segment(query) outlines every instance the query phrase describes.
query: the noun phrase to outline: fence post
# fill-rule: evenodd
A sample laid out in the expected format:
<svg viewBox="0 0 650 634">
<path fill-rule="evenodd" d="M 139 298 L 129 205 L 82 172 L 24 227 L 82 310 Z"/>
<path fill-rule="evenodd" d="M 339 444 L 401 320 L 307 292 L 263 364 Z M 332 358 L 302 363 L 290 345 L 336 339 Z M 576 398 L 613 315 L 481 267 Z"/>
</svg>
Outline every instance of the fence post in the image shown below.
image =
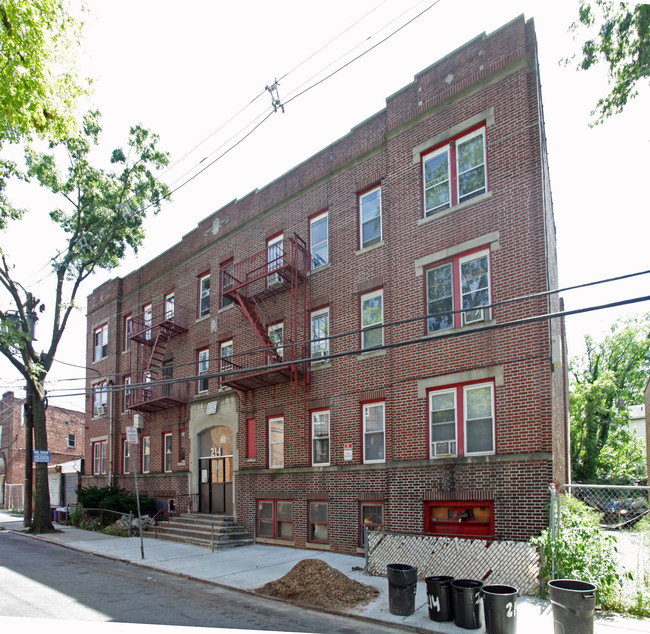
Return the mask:
<svg viewBox="0 0 650 634">
<path fill-rule="evenodd" d="M 557 505 L 558 507 L 557 493 L 554 485 L 549 485 L 550 499 L 549 528 L 551 547 L 550 549 L 551 555 L 551 577 L 555 579 L 555 553 L 557 533 Z"/>
</svg>

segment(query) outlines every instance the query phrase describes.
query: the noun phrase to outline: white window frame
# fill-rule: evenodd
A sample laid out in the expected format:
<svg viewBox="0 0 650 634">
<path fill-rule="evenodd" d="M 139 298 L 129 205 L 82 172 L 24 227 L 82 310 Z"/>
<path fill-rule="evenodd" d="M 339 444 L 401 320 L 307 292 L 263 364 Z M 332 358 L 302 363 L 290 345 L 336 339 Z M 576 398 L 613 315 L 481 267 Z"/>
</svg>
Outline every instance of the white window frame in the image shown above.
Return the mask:
<svg viewBox="0 0 650 634">
<path fill-rule="evenodd" d="M 102 417 L 106 415 L 107 403 L 108 400 L 107 381 L 101 381 L 93 384 L 93 417 Z"/>
<path fill-rule="evenodd" d="M 267 333 L 275 351 L 279 357 L 281 362 L 284 359 L 283 354 L 284 330 L 284 322 L 281 322 L 268 326 Z M 273 363 L 273 357 L 269 352 L 269 363 Z"/>
<path fill-rule="evenodd" d="M 386 463 L 386 415 L 385 401 L 362 403 L 363 436 L 363 464 Z M 378 458 L 369 458 L 367 455 L 367 443 L 370 435 L 382 436 L 381 450 L 382 456 Z M 382 413 L 382 425 L 380 430 L 368 430 L 368 423 L 371 419 L 371 410 L 380 409 Z"/>
<path fill-rule="evenodd" d="M 456 140 L 456 186 L 457 204 L 464 202 L 481 193 L 487 192 L 487 166 L 486 153 L 485 130 L 485 125 L 472 132 Z M 462 174 L 460 170 L 460 160 L 459 156 L 460 150 L 460 146 L 479 136 L 481 136 L 483 140 L 482 144 L 483 148 L 482 157 L 482 162 L 473 166 L 464 173 L 468 172 L 479 167 L 483 167 L 483 187 L 466 192 L 461 195 L 460 188 Z"/>
<path fill-rule="evenodd" d="M 209 379 L 201 376 L 201 375 L 209 373 L 209 348 L 205 348 L 197 352 L 197 373 L 200 377 L 197 382 L 197 393 L 204 393 L 209 391 Z M 202 387 L 204 383 L 206 387 Z"/>
<path fill-rule="evenodd" d="M 284 468 L 284 440 L 285 434 L 284 421 L 284 417 L 270 417 L 268 420 L 269 464 L 269 468 L 274 469 Z M 275 433 L 272 428 L 274 424 L 278 426 Z"/>
<path fill-rule="evenodd" d="M 381 242 L 383 233 L 382 220 L 382 205 L 381 186 L 377 186 L 363 193 L 358 196 L 359 214 L 359 226 L 360 248 L 361 249 Z M 377 218 L 377 214 L 364 218 L 364 212 L 367 217 L 368 211 L 368 203 L 374 195 L 378 195 L 379 203 L 379 211 L 378 215 L 379 221 L 379 232 L 377 236 L 365 238 L 365 227 Z"/>
<path fill-rule="evenodd" d="M 174 292 L 166 294 L 164 299 L 165 311 L 165 319 L 168 320 L 173 321 L 175 316 L 175 296 Z"/>
<path fill-rule="evenodd" d="M 93 330 L 93 361 L 98 361 L 108 357 L 109 327 L 108 322 Z"/>
<path fill-rule="evenodd" d="M 223 296 L 224 292 L 234 287 L 235 281 L 232 274 L 234 271 L 234 259 L 231 259 L 221 264 L 222 295 L 221 298 L 221 307 L 224 308 L 233 304 L 233 300 L 231 298 Z"/>
<path fill-rule="evenodd" d="M 233 339 L 220 343 L 220 368 L 221 374 L 233 370 L 233 365 L 232 361 L 227 360 L 232 358 L 234 349 Z M 220 379 L 221 382 L 224 378 L 223 376 Z"/>
<path fill-rule="evenodd" d="M 107 444 L 107 440 L 100 440 L 92 443 L 93 447 L 93 475 L 106 475 Z"/>
<path fill-rule="evenodd" d="M 172 471 L 173 449 L 173 436 L 172 432 L 164 432 L 163 435 L 163 472 L 168 473 Z"/>
<path fill-rule="evenodd" d="M 432 390 L 429 393 L 429 457 L 433 459 L 441 456 L 448 457 L 456 457 L 458 454 L 458 419 L 457 396 L 457 389 L 451 388 L 450 389 Z M 436 396 L 443 396 L 451 393 L 453 400 L 453 438 L 438 441 L 434 441 L 434 426 L 448 425 L 449 421 L 438 423 L 433 421 L 434 415 L 433 403 Z M 448 452 L 444 451 L 446 443 Z"/>
<path fill-rule="evenodd" d="M 360 295 L 361 331 L 361 348 L 364 350 L 371 350 L 384 345 L 384 330 L 383 326 L 384 320 L 384 298 L 383 289 L 379 289 L 371 292 Z M 380 298 L 381 315 L 379 321 L 368 321 L 366 324 L 364 305 L 378 297 Z M 372 330 L 379 330 L 381 334 L 381 340 L 378 344 L 368 345 L 366 335 Z"/>
<path fill-rule="evenodd" d="M 325 410 L 315 410 L 311 412 L 311 432 L 312 466 L 330 466 L 330 452 L 331 448 L 330 437 L 330 422 L 331 418 L 330 409 Z M 320 462 L 316 461 L 316 443 L 326 443 L 327 447 L 327 460 Z M 316 427 L 320 421 L 326 426 L 326 433 L 320 433 L 317 437 Z"/>
<path fill-rule="evenodd" d="M 67 447 L 70 448 L 76 448 L 76 434 L 72 433 L 68 433 L 67 437 Z"/>
<path fill-rule="evenodd" d="M 329 263 L 329 227 L 328 212 L 325 211 L 310 219 L 310 247 L 311 269 L 316 269 Z M 324 222 L 325 232 L 325 238 L 319 242 L 314 242 L 314 229 L 316 225 L 322 225 Z M 324 258 L 322 251 L 324 251 Z M 317 258 L 321 260 L 320 262 Z"/>
<path fill-rule="evenodd" d="M 133 325 L 132 316 L 131 314 L 124 316 L 124 343 L 123 350 L 128 352 L 131 348 L 131 337 Z"/>
<path fill-rule="evenodd" d="M 199 276 L 198 303 L 199 308 L 198 313 L 199 319 L 210 314 L 210 273 L 207 273 Z"/>
<path fill-rule="evenodd" d="M 143 474 L 150 473 L 151 461 L 151 436 L 143 436 L 142 439 L 141 461 L 141 469 Z"/>
<path fill-rule="evenodd" d="M 329 326 L 330 322 L 329 315 L 329 307 L 311 311 L 311 357 L 315 358 L 320 357 L 326 357 L 330 354 L 329 346 L 330 340 L 322 337 L 328 337 L 330 331 Z M 318 327 L 318 322 L 324 322 L 325 328 Z M 325 333 L 321 332 L 326 329 Z"/>
<path fill-rule="evenodd" d="M 494 385 L 491 381 L 485 383 L 472 384 L 463 386 L 463 401 L 464 451 L 465 455 L 495 455 L 495 402 Z M 473 391 L 488 388 L 490 391 L 490 423 L 492 448 L 488 450 L 474 451 L 468 451 L 468 426 L 472 424 L 472 420 L 468 419 L 468 408 L 467 404 L 468 394 Z M 476 421 L 485 419 L 473 419 Z"/>
<path fill-rule="evenodd" d="M 284 254 L 283 233 L 278 235 L 267 240 L 267 271 L 269 274 L 267 277 L 267 287 L 273 287 L 282 284 L 282 278 L 279 273 L 272 272 L 282 267 L 284 262 Z"/>
<path fill-rule="evenodd" d="M 491 277 L 490 256 L 489 249 L 459 258 L 458 264 L 459 276 L 459 309 L 463 310 L 462 315 L 462 322 L 464 326 L 470 323 L 482 322 L 490 319 L 490 309 L 485 307 L 491 305 Z M 465 310 L 465 298 L 468 294 L 463 292 L 463 265 L 481 259 L 485 259 L 487 264 L 487 270 L 486 274 L 487 284 L 487 303 L 482 303 L 470 308 L 469 310 Z"/>
<path fill-rule="evenodd" d="M 153 323 L 153 307 L 152 303 L 149 303 L 144 306 L 143 311 L 143 315 L 144 325 L 146 329 L 145 332 L 145 338 L 149 341 L 152 337 L 152 332 L 151 328 Z"/>
<path fill-rule="evenodd" d="M 122 472 L 125 476 L 131 473 L 131 443 L 125 439 L 123 443 L 122 468 Z"/>
<path fill-rule="evenodd" d="M 132 395 L 131 383 L 132 385 L 132 380 L 131 376 L 126 376 L 124 379 L 124 383 L 123 406 L 123 412 L 129 412 L 131 393 Z"/>
</svg>

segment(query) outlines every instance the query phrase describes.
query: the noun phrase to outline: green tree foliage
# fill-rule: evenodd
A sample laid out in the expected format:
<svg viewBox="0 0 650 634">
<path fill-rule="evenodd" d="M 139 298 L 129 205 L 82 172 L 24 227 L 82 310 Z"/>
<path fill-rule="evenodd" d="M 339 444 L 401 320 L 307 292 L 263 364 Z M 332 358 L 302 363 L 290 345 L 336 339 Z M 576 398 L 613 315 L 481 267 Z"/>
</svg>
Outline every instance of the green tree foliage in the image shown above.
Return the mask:
<svg viewBox="0 0 650 634">
<path fill-rule="evenodd" d="M 581 0 L 579 8 L 579 19 L 569 27 L 571 31 L 586 30 L 587 37 L 582 46 L 582 55 L 577 64 L 578 70 L 587 70 L 600 62 L 607 66 L 610 91 L 606 96 L 599 99 L 592 115 L 597 117 L 594 125 L 602 122 L 613 114 L 621 112 L 629 100 L 638 94 L 637 83 L 650 80 L 650 4 L 619 2 L 608 0 Z"/>
<path fill-rule="evenodd" d="M 63 230 L 66 242 L 63 249 L 52 254 L 52 297 L 47 301 L 52 310 L 52 328 L 48 342 L 46 337 L 39 335 L 39 343 L 47 346 L 39 352 L 28 335 L 30 314 L 34 315 L 40 299 L 36 298 L 14 277 L 9 255 L 3 252 L 0 262 L 0 296 L 3 306 L 12 305 L 12 310 L 0 310 L 0 351 L 24 377 L 31 390 L 34 422 L 34 449 L 47 450 L 45 425 L 45 381 L 76 300 L 80 285 L 97 269 L 109 270 L 118 264 L 129 247 L 136 251 L 144 239 L 143 224 L 148 207 L 159 211 L 163 200 L 169 196 L 169 189 L 155 177 L 154 172 L 168 164 L 168 155 L 157 148 L 159 137 L 140 126 L 131 127 L 126 149 L 116 148 L 110 156 L 111 171 L 92 166 L 90 158 L 91 151 L 97 143 L 101 129 L 99 112 L 90 112 L 84 117 L 82 131 L 77 135 L 50 144 L 50 152 L 26 151 L 26 175 L 53 193 L 61 205 L 49 213 L 53 224 Z M 32 530 L 37 533 L 52 530 L 49 514 L 49 499 L 46 464 L 37 462 L 35 476 L 36 492 Z M 59 170 L 57 158 L 62 155 L 68 168 L 64 173 Z M 0 211 L 0 220 L 8 222 L 14 217 L 11 212 Z"/>
<path fill-rule="evenodd" d="M 636 438 L 626 427 L 629 421 L 628 406 L 644 402 L 643 390 L 650 374 L 650 313 L 645 315 L 615 322 L 609 335 L 601 342 L 597 343 L 589 336 L 585 337 L 587 351 L 585 356 L 570 361 L 570 374 L 571 455 L 573 475 L 576 480 L 586 482 L 628 480 L 643 477 L 644 463 L 642 441 Z"/>
</svg>

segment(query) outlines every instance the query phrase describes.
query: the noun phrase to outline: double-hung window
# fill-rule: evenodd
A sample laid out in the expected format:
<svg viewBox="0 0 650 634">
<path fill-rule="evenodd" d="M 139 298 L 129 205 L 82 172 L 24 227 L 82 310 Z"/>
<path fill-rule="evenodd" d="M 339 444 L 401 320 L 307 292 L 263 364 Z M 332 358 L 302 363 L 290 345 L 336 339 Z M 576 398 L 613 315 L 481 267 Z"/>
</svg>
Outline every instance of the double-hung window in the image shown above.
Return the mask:
<svg viewBox="0 0 650 634">
<path fill-rule="evenodd" d="M 385 402 L 380 402 L 364 403 L 362 406 L 363 430 L 363 463 L 381 463 L 385 462 Z"/>
<path fill-rule="evenodd" d="M 315 269 L 328 263 L 328 212 L 323 212 L 314 217 L 310 221 L 310 240 L 311 268 Z"/>
<path fill-rule="evenodd" d="M 179 463 L 185 463 L 186 457 L 186 433 L 184 429 L 181 429 L 179 433 Z"/>
<path fill-rule="evenodd" d="M 377 187 L 359 195 L 359 222 L 360 248 L 362 249 L 382 241 L 382 222 L 381 187 Z"/>
<path fill-rule="evenodd" d="M 93 417 L 100 417 L 106 415 L 107 401 L 107 385 L 106 380 L 93 384 Z"/>
<path fill-rule="evenodd" d="M 487 183 L 485 127 L 481 127 L 466 134 L 449 140 L 443 145 L 423 156 L 423 164 L 425 216 L 431 216 L 438 212 L 464 202 L 487 191 Z"/>
<path fill-rule="evenodd" d="M 232 362 L 233 350 L 233 341 L 229 340 L 221 343 L 220 350 L 220 369 L 221 373 L 226 373 L 232 370 L 233 366 Z M 228 374 L 223 374 L 220 379 L 220 383 L 228 379 Z"/>
<path fill-rule="evenodd" d="M 269 419 L 268 423 L 269 437 L 269 468 L 284 468 L 284 417 L 274 417 Z"/>
<path fill-rule="evenodd" d="M 209 315 L 210 311 L 210 274 L 208 273 L 199 276 L 199 296 L 198 301 L 199 309 L 198 314 L 199 318 Z"/>
<path fill-rule="evenodd" d="M 197 392 L 201 393 L 203 392 L 207 392 L 209 387 L 209 380 L 206 375 L 209 373 L 209 349 L 207 348 L 198 351 L 198 364 L 197 369 L 199 378 L 197 384 Z"/>
<path fill-rule="evenodd" d="M 165 319 L 172 321 L 174 320 L 175 312 L 175 296 L 173 292 L 167 294 L 164 301 L 165 307 Z"/>
<path fill-rule="evenodd" d="M 429 428 L 430 448 L 429 454 L 431 458 L 464 455 L 472 455 L 493 454 L 495 450 L 494 382 L 481 382 L 431 390 L 429 394 Z"/>
<path fill-rule="evenodd" d="M 163 433 L 163 472 L 172 472 L 172 439 L 173 437 L 171 432 Z"/>
<path fill-rule="evenodd" d="M 103 441 L 93 442 L 93 475 L 105 475 L 107 472 L 107 467 L 106 463 L 107 459 L 107 440 L 101 440 Z"/>
<path fill-rule="evenodd" d="M 491 304 L 490 261 L 488 249 L 462 256 L 426 271 L 427 316 L 427 331 L 431 333 L 449 328 L 459 327 L 489 320 L 491 316 L 489 305 Z"/>
<path fill-rule="evenodd" d="M 76 448 L 76 435 L 73 433 L 68 433 L 68 437 L 67 446 L 69 448 Z"/>
<path fill-rule="evenodd" d="M 142 439 L 142 457 L 141 459 L 142 473 L 150 473 L 150 448 L 151 450 L 150 436 L 143 436 Z"/>
<path fill-rule="evenodd" d="M 144 325 L 146 329 L 145 334 L 145 338 L 149 341 L 152 337 L 152 331 L 151 329 L 153 321 L 153 308 L 151 303 L 144 306 L 143 314 L 144 318 Z"/>
<path fill-rule="evenodd" d="M 293 505 L 292 501 L 280 500 L 263 500 L 258 502 L 257 535 L 262 538 L 268 538 L 285 539 L 289 540 L 293 538 Z"/>
<path fill-rule="evenodd" d="M 268 336 L 277 358 L 269 351 L 269 363 L 276 361 L 282 362 L 283 358 L 283 348 L 282 344 L 284 339 L 284 326 L 283 322 L 281 322 L 268 327 Z"/>
<path fill-rule="evenodd" d="M 330 464 L 330 410 L 320 410 L 311 412 L 312 446 L 312 466 L 326 466 Z"/>
<path fill-rule="evenodd" d="M 93 360 L 96 361 L 108 357 L 108 324 L 104 324 L 94 330 L 93 341 L 94 350 L 93 351 Z"/>
<path fill-rule="evenodd" d="M 324 308 L 311 312 L 311 354 L 312 358 L 325 357 L 329 355 L 329 308 Z"/>
<path fill-rule="evenodd" d="M 122 470 L 123 474 L 130 474 L 131 470 L 131 444 L 125 438 L 123 441 L 123 451 Z"/>
<path fill-rule="evenodd" d="M 383 290 L 381 289 L 373 292 L 361 295 L 360 301 L 361 307 L 361 326 L 362 332 L 361 339 L 361 346 L 363 350 L 383 346 Z"/>
<path fill-rule="evenodd" d="M 131 392 L 132 378 L 129 376 L 124 377 L 123 400 L 123 412 L 128 412 L 131 404 Z"/>
<path fill-rule="evenodd" d="M 360 509 L 359 544 L 362 548 L 365 544 L 365 538 L 366 530 L 373 531 L 382 530 L 384 527 L 384 505 L 381 503 L 360 503 Z"/>
<path fill-rule="evenodd" d="M 228 297 L 223 294 L 233 288 L 235 284 L 234 273 L 234 260 L 230 260 L 221 264 L 222 297 L 221 295 L 221 307 L 224 308 L 232 304 L 233 300 L 229 297 Z"/>
<path fill-rule="evenodd" d="M 123 350 L 127 351 L 131 349 L 131 338 L 133 326 L 132 314 L 124 316 L 124 333 Z"/>
<path fill-rule="evenodd" d="M 328 543 L 328 502 L 322 501 L 309 501 L 309 541 L 319 543 Z"/>
<path fill-rule="evenodd" d="M 282 278 L 278 272 L 272 272 L 282 268 L 284 255 L 284 250 L 283 233 L 267 240 L 267 271 L 270 273 L 267 277 L 267 283 L 268 287 L 274 287 L 280 285 L 282 282 Z"/>
</svg>

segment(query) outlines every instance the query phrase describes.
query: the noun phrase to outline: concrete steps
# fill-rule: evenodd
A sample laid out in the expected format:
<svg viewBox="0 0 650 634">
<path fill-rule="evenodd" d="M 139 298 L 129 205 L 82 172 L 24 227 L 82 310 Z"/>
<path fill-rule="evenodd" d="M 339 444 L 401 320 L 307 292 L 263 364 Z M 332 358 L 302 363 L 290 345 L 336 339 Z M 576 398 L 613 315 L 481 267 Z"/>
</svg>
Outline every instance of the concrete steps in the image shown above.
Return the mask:
<svg viewBox="0 0 650 634">
<path fill-rule="evenodd" d="M 159 523 L 154 531 L 150 532 L 151 536 L 161 539 L 211 548 L 213 543 L 216 550 L 239 547 L 252 544 L 253 540 L 243 528 L 236 522 L 232 516 L 226 515 L 203 514 L 195 513 L 187 513 L 177 517 L 172 517 L 167 521 Z"/>
</svg>

